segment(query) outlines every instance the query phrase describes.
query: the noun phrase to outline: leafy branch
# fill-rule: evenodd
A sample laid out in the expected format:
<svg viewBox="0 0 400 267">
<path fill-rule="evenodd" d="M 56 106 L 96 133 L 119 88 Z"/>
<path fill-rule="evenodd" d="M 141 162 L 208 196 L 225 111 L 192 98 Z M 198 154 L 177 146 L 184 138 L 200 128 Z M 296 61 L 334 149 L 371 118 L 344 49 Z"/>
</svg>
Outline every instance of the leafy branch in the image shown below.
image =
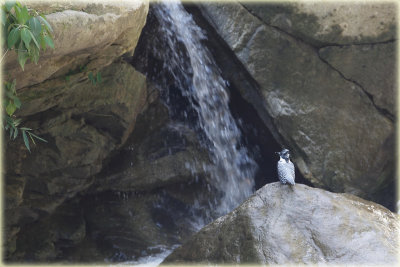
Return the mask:
<svg viewBox="0 0 400 267">
<path fill-rule="evenodd" d="M 47 46 L 54 48 L 52 33 L 52 28 L 43 14 L 38 14 L 35 10 L 29 9 L 25 6 L 23 6 L 18 2 L 7 2 L 1 7 L 2 17 L 3 33 L 2 46 L 6 46 L 4 54 L 5 54 L 10 50 L 15 50 L 18 56 L 18 61 L 22 69 L 24 70 L 24 66 L 28 58 L 37 65 L 39 57 L 40 49 L 46 50 Z"/>
<path fill-rule="evenodd" d="M 20 100 L 16 95 L 16 90 L 15 88 L 16 82 L 15 78 L 12 83 L 5 82 L 5 93 L 4 106 L 6 107 L 5 122 L 4 129 L 9 131 L 10 140 L 15 140 L 17 137 L 19 132 L 21 132 L 24 143 L 30 153 L 30 148 L 28 136 L 32 141 L 35 144 L 34 138 L 44 142 L 48 142 L 46 140 L 32 133 L 32 129 L 25 127 L 19 127 L 20 123 L 21 123 L 21 119 L 16 119 L 14 113 L 18 109 L 20 108 L 21 104 Z"/>
<path fill-rule="evenodd" d="M 40 50 L 46 50 L 47 46 L 54 49 L 52 33 L 52 28 L 43 14 L 38 14 L 38 12 L 21 5 L 19 2 L 11 1 L 2 5 L 0 10 L 1 14 L 1 21 L 3 28 L 3 34 L 2 43 L 3 55 L 0 61 L 1 63 L 8 52 L 13 50 L 17 53 L 18 61 L 23 71 L 26 61 L 29 59 L 37 65 L 39 58 Z M 16 79 L 11 82 L 5 82 L 5 96 L 4 100 L 5 112 L 5 125 L 3 121 L 3 128 L 10 133 L 10 140 L 15 140 L 20 131 L 25 145 L 30 153 L 30 146 L 28 136 L 35 145 L 34 139 L 46 142 L 46 140 L 32 133 L 32 129 L 25 127 L 19 127 L 21 120 L 14 115 L 15 111 L 21 107 L 21 102 L 17 95 L 16 88 Z"/>
</svg>

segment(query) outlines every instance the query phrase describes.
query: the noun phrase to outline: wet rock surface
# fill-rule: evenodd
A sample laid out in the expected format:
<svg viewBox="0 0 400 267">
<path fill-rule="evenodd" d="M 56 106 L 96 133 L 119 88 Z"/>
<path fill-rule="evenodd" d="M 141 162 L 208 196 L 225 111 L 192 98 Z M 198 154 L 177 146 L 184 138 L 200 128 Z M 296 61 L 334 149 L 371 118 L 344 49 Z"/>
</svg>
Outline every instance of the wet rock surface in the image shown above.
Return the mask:
<svg viewBox="0 0 400 267">
<path fill-rule="evenodd" d="M 196 133 L 192 130 L 181 124 L 171 120 L 168 115 L 168 110 L 164 104 L 158 99 L 150 105 L 146 111 L 138 116 L 136 124 L 136 129 L 116 155 L 110 158 L 108 164 L 105 168 L 93 187 L 100 186 L 95 190 L 100 191 L 105 189 L 116 191 L 143 190 L 148 191 L 157 188 L 161 188 L 175 183 L 186 182 L 190 182 L 195 176 L 197 180 L 207 177 L 206 171 L 204 170 L 203 166 L 210 163 L 209 155 L 205 148 L 199 144 Z"/>
<path fill-rule="evenodd" d="M 130 192 L 110 191 L 87 195 L 79 201 L 83 211 L 87 231 L 83 240 L 77 244 L 63 247 L 60 254 L 59 259 L 68 262 L 109 262 L 136 261 L 147 256 L 159 254 L 187 240 L 197 230 L 192 207 L 195 200 L 195 195 L 202 195 L 205 201 L 208 197 L 205 185 L 199 182 L 190 184 L 178 184 L 149 192 L 129 191 Z M 191 191 L 190 195 L 184 191 Z"/>
<path fill-rule="evenodd" d="M 346 264 L 396 264 L 398 248 L 397 235 L 399 228 L 398 215 L 375 203 L 367 201 L 348 194 L 337 194 L 299 184 L 292 187 L 278 183 L 272 183 L 263 187 L 234 211 L 216 220 L 202 229 L 183 245 L 175 250 L 163 263 L 171 264 L 178 263 L 229 263 L 282 264 L 310 264 L 323 263 Z"/>
</svg>

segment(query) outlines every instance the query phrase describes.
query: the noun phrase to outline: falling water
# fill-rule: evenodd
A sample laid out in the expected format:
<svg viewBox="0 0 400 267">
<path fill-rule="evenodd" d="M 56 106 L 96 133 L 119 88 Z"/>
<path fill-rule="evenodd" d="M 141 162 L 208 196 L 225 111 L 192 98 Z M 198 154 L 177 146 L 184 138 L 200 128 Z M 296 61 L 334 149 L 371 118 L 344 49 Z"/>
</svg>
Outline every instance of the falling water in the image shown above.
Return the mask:
<svg viewBox="0 0 400 267">
<path fill-rule="evenodd" d="M 235 208 L 243 201 L 250 196 L 254 188 L 254 181 L 253 177 L 257 168 L 256 164 L 248 155 L 247 149 L 240 144 L 241 134 L 229 109 L 229 97 L 227 90 L 226 81 L 222 78 L 210 52 L 202 43 L 206 36 L 179 2 L 170 1 L 159 5 L 155 10 L 155 14 L 160 24 L 165 41 L 173 53 L 165 53 L 165 51 L 154 51 L 164 58 L 165 66 L 180 84 L 182 95 L 186 96 L 197 113 L 200 127 L 208 140 L 208 148 L 211 152 L 212 166 L 204 166 L 205 170 L 210 173 L 212 183 L 223 195 L 215 207 L 217 215 L 223 215 Z M 184 45 L 190 60 L 191 69 L 187 68 L 186 58 L 178 48 L 180 44 Z"/>
</svg>

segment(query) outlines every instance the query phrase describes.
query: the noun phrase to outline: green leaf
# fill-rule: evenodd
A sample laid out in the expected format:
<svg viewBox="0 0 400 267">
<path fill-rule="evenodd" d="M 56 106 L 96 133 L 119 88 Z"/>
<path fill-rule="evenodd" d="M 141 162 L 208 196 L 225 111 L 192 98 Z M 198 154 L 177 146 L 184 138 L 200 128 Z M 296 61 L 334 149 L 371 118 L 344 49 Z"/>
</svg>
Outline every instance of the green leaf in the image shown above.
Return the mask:
<svg viewBox="0 0 400 267">
<path fill-rule="evenodd" d="M 17 20 L 21 25 L 23 23 L 20 23 L 21 14 L 21 10 L 19 6 L 18 5 L 14 5 L 15 16 Z"/>
<path fill-rule="evenodd" d="M 13 139 L 17 139 L 16 138 L 18 134 L 18 128 L 15 128 L 14 132 Z"/>
<path fill-rule="evenodd" d="M 6 116 L 5 116 L 7 124 L 10 126 L 13 124 L 13 120 L 7 113 Z"/>
<path fill-rule="evenodd" d="M 24 70 L 24 66 L 26 62 L 26 61 L 29 57 L 29 55 L 27 51 L 26 52 L 21 42 L 20 44 L 18 54 L 18 61 L 22 69 Z"/>
<path fill-rule="evenodd" d="M 14 129 L 12 128 L 10 128 L 10 140 L 11 140 L 13 135 Z"/>
<path fill-rule="evenodd" d="M 12 47 L 16 44 L 20 37 L 20 33 L 18 28 L 14 28 L 9 34 L 7 40 L 8 48 L 11 49 L 12 49 Z"/>
<path fill-rule="evenodd" d="M 21 120 L 22 119 L 17 119 L 13 120 L 12 118 L 13 122 L 12 120 L 13 126 L 14 127 L 15 126 L 16 127 L 20 124 Z"/>
<path fill-rule="evenodd" d="M 96 76 L 97 80 L 97 83 L 101 83 L 101 73 L 99 72 L 98 71 Z"/>
<path fill-rule="evenodd" d="M 40 49 L 40 47 L 35 37 L 30 30 L 29 32 L 37 48 Z"/>
<path fill-rule="evenodd" d="M 24 28 L 21 31 L 21 38 L 24 43 L 25 43 L 25 47 L 29 50 L 31 39 L 32 41 L 32 35 L 30 31 L 28 29 Z"/>
<path fill-rule="evenodd" d="M 95 84 L 95 82 L 94 77 L 92 72 L 91 71 L 88 75 L 89 80 L 93 83 L 91 84 Z"/>
<path fill-rule="evenodd" d="M 28 130 L 27 132 L 28 134 L 33 143 L 36 145 L 36 144 L 33 138 L 32 139 L 32 135 Z"/>
<path fill-rule="evenodd" d="M 32 18 L 28 20 L 27 24 L 30 28 L 33 34 L 37 37 L 40 35 L 42 28 L 41 24 L 37 17 L 32 17 Z"/>
<path fill-rule="evenodd" d="M 40 17 L 38 17 L 44 25 L 46 29 L 52 32 L 53 32 L 53 30 L 51 26 L 48 22 L 45 16 L 44 15 L 40 15 Z"/>
<path fill-rule="evenodd" d="M 10 101 L 6 107 L 6 111 L 9 116 L 13 115 L 14 111 L 15 113 L 16 107 L 11 101 Z"/>
<path fill-rule="evenodd" d="M 28 133 L 33 136 L 37 139 L 39 140 L 47 143 L 47 140 L 44 139 L 32 133 Z"/>
<path fill-rule="evenodd" d="M 29 141 L 27 137 L 26 132 L 23 130 L 22 132 L 23 138 L 25 145 L 29 152 L 31 152 L 30 149 L 29 145 Z"/>
<path fill-rule="evenodd" d="M 14 98 L 14 103 L 17 109 L 18 107 L 18 110 L 21 106 L 21 102 L 19 98 L 17 97 Z"/>
<path fill-rule="evenodd" d="M 16 97 L 14 93 L 13 95 L 13 92 L 7 91 L 5 92 L 7 97 L 10 99 L 14 99 Z"/>
<path fill-rule="evenodd" d="M 25 127 L 24 127 L 21 127 L 20 129 L 25 131 L 29 131 L 33 129 Z"/>
<path fill-rule="evenodd" d="M 29 19 L 32 16 L 30 16 L 26 6 L 25 6 L 21 8 L 21 12 L 19 13 L 19 17 L 17 14 L 17 18 L 21 25 L 22 24 L 26 24 L 26 23 Z"/>
<path fill-rule="evenodd" d="M 40 37 L 39 40 L 40 38 L 40 45 L 43 50 L 46 50 L 46 43 L 44 37 Z"/>
<path fill-rule="evenodd" d="M 54 44 L 52 38 L 50 36 L 46 35 L 47 36 L 44 36 L 45 41 L 48 46 L 54 49 Z"/>
<path fill-rule="evenodd" d="M 5 4 L 5 6 L 8 12 L 10 12 L 13 7 L 14 7 L 15 3 L 15 1 L 7 1 Z"/>
<path fill-rule="evenodd" d="M 35 45 L 31 44 L 30 57 L 32 62 L 33 61 L 36 65 L 39 59 L 39 47 L 38 49 Z"/>
</svg>

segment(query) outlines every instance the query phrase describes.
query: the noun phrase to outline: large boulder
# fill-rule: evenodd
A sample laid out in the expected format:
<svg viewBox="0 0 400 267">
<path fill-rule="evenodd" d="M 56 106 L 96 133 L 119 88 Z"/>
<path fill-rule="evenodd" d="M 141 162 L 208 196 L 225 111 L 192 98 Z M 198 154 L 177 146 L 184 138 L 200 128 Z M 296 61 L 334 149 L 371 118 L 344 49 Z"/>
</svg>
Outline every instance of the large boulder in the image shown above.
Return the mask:
<svg viewBox="0 0 400 267">
<path fill-rule="evenodd" d="M 104 1 L 93 3 L 77 2 L 73 3 L 63 2 L 35 2 L 27 1 L 27 6 L 45 14 L 54 32 L 54 41 L 55 49 L 48 49 L 41 53 L 38 64 L 30 63 L 25 64 L 25 71 L 22 70 L 17 61 L 17 55 L 13 51 L 7 54 L 4 60 L 4 77 L 11 79 L 17 78 L 17 89 L 37 84 L 51 78 L 62 76 L 76 71 L 79 67 L 84 66 L 86 72 L 97 70 L 112 63 L 117 58 L 127 52 L 133 52 L 145 23 L 148 10 L 148 1 L 130 1 L 126 0 L 118 1 Z"/>
<path fill-rule="evenodd" d="M 164 263 L 172 264 L 177 263 L 228 263 L 287 264 L 310 264 L 323 263 L 346 264 L 395 264 L 397 258 L 399 221 L 398 215 L 379 205 L 348 194 L 337 194 L 299 184 L 292 187 L 278 183 L 273 183 L 265 186 L 256 192 L 253 196 L 232 212 L 209 224 L 165 259 Z"/>
<path fill-rule="evenodd" d="M 365 52 L 357 61 L 366 66 L 367 71 L 361 75 L 359 70 L 353 70 L 348 61 L 340 62 L 340 57 L 344 58 L 344 53 L 336 58 L 323 49 L 320 56 L 318 49 L 294 34 L 289 34 L 275 26 L 265 22 L 261 15 L 247 4 L 231 3 L 203 3 L 198 5 L 203 15 L 223 40 L 258 85 L 257 91 L 249 94 L 247 87 L 238 88 L 245 99 L 254 106 L 262 119 L 282 145 L 292 150 L 295 163 L 303 175 L 315 185 L 337 192 L 347 192 L 378 201 L 377 195 L 382 194 L 382 188 L 388 188 L 394 180 L 393 144 L 394 138 L 394 129 L 393 116 L 384 110 L 391 110 L 390 102 L 386 105 L 387 99 L 394 99 L 392 77 L 394 63 L 383 64 L 384 58 L 376 63 L 382 67 L 374 84 L 369 83 L 375 76 L 367 74 L 378 68 L 375 61 L 377 50 L 388 49 L 383 54 L 388 58 L 395 46 L 389 45 L 376 47 Z M 377 10 L 384 10 L 374 15 L 377 19 L 371 21 L 389 21 L 393 18 L 386 18 L 381 14 L 392 14 L 385 4 Z M 332 7 L 323 3 L 306 5 L 310 12 Z M 368 36 L 384 36 L 389 29 L 378 27 Z M 377 89 L 378 81 L 386 80 L 384 89 Z M 359 32 L 352 30 L 354 35 L 352 41 L 357 42 Z M 362 17 L 362 13 L 356 13 L 356 8 L 350 8 L 355 16 Z M 345 8 L 341 8 L 340 18 L 347 12 Z M 365 7 L 372 14 L 374 9 Z M 343 33 L 337 33 L 338 39 Z M 377 37 L 376 42 L 383 41 Z M 358 46 L 358 51 L 364 47 Z M 294 7 L 291 12 L 296 12 Z"/>
</svg>

